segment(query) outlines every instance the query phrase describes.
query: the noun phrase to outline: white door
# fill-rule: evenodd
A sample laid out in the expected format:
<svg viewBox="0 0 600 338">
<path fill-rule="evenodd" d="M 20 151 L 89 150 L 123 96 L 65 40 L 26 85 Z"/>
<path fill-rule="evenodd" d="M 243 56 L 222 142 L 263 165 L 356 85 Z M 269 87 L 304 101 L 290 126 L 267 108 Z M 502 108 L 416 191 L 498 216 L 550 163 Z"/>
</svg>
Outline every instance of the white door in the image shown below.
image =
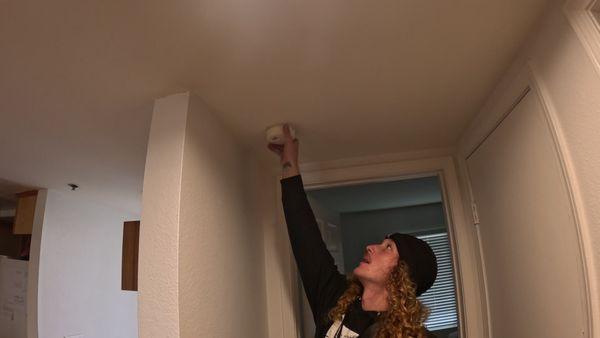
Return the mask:
<svg viewBox="0 0 600 338">
<path fill-rule="evenodd" d="M 543 337 L 547 338 L 588 337 L 584 330 L 586 326 L 586 293 L 584 287 L 583 271 L 576 225 L 557 151 L 537 93 L 531 90 L 472 155 L 467 160 L 474 198 L 480 219 L 479 232 L 486 276 L 492 336 L 498 338 Z"/>
</svg>

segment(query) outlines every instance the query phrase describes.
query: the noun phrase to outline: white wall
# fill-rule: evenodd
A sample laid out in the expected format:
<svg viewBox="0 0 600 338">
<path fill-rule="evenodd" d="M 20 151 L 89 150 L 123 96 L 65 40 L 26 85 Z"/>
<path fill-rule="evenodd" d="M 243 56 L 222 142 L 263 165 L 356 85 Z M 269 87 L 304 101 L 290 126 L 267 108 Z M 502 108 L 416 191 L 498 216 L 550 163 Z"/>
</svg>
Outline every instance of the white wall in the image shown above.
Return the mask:
<svg viewBox="0 0 600 338">
<path fill-rule="evenodd" d="M 27 301 L 28 261 L 13 259 L 0 255 L 0 305 L 2 308 L 2 315 L 0 315 L 0 338 L 27 338 Z M 23 298 L 23 302 L 15 301 Z"/>
<path fill-rule="evenodd" d="M 600 154 L 598 148 L 600 138 L 600 69 L 587 52 L 584 44 L 569 22 L 563 10 L 563 1 L 555 2 L 516 58 L 514 63 L 462 138 L 459 149 L 458 160 L 464 167 L 464 159 L 475 145 L 509 107 L 519 93 L 518 84 L 524 81 L 531 85 L 537 86 L 545 100 L 549 114 L 556 126 L 558 145 L 564 157 L 566 171 L 580 219 L 580 229 L 593 311 L 591 318 L 600 318 L 600 294 L 598 288 L 600 277 L 600 188 Z M 600 338 L 600 329 L 596 323 L 592 336 Z M 466 181 L 464 174 L 461 180 Z M 467 209 L 471 205 L 467 202 Z M 594 34 L 600 34 L 597 30 Z"/>
<path fill-rule="evenodd" d="M 75 334 L 82 334 L 87 338 L 137 338 L 137 292 L 121 291 L 121 262 L 123 221 L 130 220 L 131 216 L 90 200 L 78 192 L 66 192 L 48 189 L 44 211 L 40 246 L 37 308 L 39 338 L 62 337 Z"/>
<path fill-rule="evenodd" d="M 139 250 L 138 284 L 139 296 L 139 329 L 140 337 L 154 337 L 179 338 L 178 262 L 180 198 L 183 151 L 189 96 L 183 93 L 156 100 L 148 143 L 143 187 Z"/>
<path fill-rule="evenodd" d="M 260 180 L 263 187 L 262 194 L 258 195 L 261 207 L 262 221 L 264 236 L 264 245 L 266 288 L 268 327 L 268 338 L 295 337 L 301 328 L 296 325 L 301 325 L 295 313 L 300 307 L 301 296 L 297 287 L 295 289 L 297 276 L 294 269 L 295 262 L 293 256 L 281 205 L 281 201 L 279 177 L 280 167 L 276 168 Z"/>
<path fill-rule="evenodd" d="M 245 158 L 242 147 L 199 98 L 191 95 L 186 129 L 184 150 L 180 214 L 179 253 L 179 288 L 181 337 L 234 337 L 238 336 L 264 338 L 266 331 L 264 273 L 262 229 L 257 223 L 250 196 L 248 177 L 245 172 L 251 164 L 252 158 Z"/>
<path fill-rule="evenodd" d="M 262 216 L 257 210 L 261 186 L 257 184 L 261 176 L 260 168 L 202 101 L 193 95 L 183 93 L 156 100 L 150 136 L 144 186 L 141 229 L 140 260 L 140 337 L 265 337 L 267 325 L 265 287 Z"/>
</svg>

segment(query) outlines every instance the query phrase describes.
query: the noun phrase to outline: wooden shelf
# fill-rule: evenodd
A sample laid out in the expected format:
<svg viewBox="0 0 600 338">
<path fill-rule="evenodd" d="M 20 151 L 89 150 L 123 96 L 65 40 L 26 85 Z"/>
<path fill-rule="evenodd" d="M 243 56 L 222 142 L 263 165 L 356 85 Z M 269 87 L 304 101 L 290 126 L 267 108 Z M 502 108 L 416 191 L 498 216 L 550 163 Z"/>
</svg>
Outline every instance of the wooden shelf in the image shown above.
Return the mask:
<svg viewBox="0 0 600 338">
<path fill-rule="evenodd" d="M 33 224 L 36 204 L 38 191 L 33 189 L 32 191 L 28 191 L 16 194 L 18 198 L 16 211 L 15 216 L 15 221 L 13 227 L 13 234 L 23 235 L 32 233 Z"/>
</svg>

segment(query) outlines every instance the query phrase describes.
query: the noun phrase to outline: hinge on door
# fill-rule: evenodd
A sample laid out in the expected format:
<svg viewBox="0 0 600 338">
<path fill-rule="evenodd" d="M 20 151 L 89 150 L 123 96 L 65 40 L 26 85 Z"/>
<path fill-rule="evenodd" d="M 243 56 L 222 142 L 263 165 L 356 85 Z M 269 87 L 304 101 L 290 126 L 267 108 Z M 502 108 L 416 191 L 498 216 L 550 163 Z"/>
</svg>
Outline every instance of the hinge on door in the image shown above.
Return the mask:
<svg viewBox="0 0 600 338">
<path fill-rule="evenodd" d="M 480 223 L 480 222 L 477 209 L 477 206 L 473 201 L 471 206 L 472 208 L 473 219 L 474 225 L 479 225 Z"/>
</svg>

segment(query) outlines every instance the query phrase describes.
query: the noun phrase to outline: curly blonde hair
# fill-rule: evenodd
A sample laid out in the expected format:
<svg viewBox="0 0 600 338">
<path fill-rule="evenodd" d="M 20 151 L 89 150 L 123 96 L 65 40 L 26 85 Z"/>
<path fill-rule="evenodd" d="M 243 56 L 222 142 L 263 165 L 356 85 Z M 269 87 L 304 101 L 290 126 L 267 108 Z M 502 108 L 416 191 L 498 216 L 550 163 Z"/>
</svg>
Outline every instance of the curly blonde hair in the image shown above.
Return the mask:
<svg viewBox="0 0 600 338">
<path fill-rule="evenodd" d="M 388 298 L 389 306 L 388 311 L 382 313 L 378 318 L 379 328 L 376 338 L 427 338 L 427 333 L 423 325 L 430 311 L 416 298 L 416 286 L 410 278 L 407 264 L 400 260 L 398 264 L 390 274 L 386 288 L 388 292 Z M 349 285 L 342 296 L 338 299 L 336 306 L 329 312 L 328 317 L 331 321 L 341 320 L 350 305 L 362 294 L 363 288 L 361 283 L 354 277 L 349 278 Z"/>
</svg>

